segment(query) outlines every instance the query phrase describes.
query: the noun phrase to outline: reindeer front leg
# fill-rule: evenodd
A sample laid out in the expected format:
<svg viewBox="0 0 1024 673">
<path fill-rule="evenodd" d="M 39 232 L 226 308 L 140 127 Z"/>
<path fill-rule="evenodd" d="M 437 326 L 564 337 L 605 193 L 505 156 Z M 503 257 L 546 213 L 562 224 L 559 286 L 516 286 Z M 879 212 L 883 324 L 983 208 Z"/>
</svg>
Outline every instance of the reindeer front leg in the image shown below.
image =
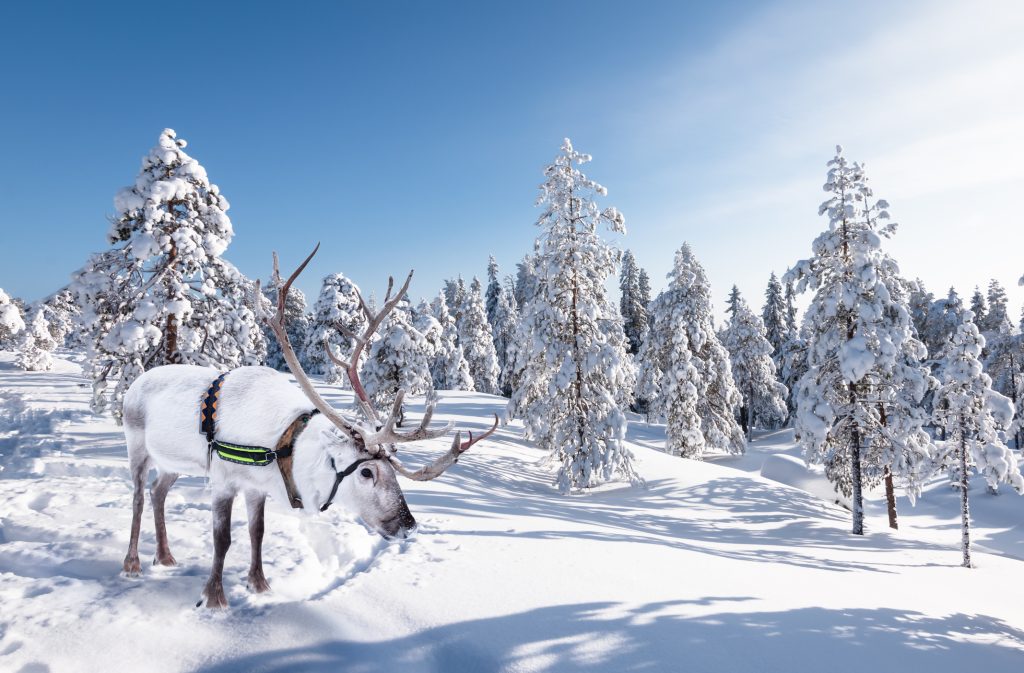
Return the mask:
<svg viewBox="0 0 1024 673">
<path fill-rule="evenodd" d="M 264 533 L 264 521 L 266 494 L 254 491 L 246 491 L 246 499 L 251 545 L 251 563 L 248 578 L 248 589 L 256 593 L 262 593 L 270 590 L 270 586 L 265 577 L 262 564 L 262 544 Z"/>
<path fill-rule="evenodd" d="M 226 608 L 228 604 L 225 597 L 222 584 L 222 576 L 225 557 L 231 542 L 231 514 L 235 491 L 214 493 L 212 517 L 212 525 L 214 545 L 214 558 L 210 576 L 203 592 L 203 596 L 207 601 L 206 608 Z"/>
</svg>

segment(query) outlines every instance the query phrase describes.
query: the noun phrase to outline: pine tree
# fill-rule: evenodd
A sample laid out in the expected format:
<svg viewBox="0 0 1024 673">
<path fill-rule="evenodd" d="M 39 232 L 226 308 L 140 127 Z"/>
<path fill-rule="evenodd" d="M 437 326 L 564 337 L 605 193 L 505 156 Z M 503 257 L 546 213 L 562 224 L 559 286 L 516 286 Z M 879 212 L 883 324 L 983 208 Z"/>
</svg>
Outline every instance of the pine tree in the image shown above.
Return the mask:
<svg viewBox="0 0 1024 673">
<path fill-rule="evenodd" d="M 681 454 L 698 459 L 705 448 L 715 448 L 731 453 L 743 453 L 745 449 L 744 435 L 735 418 L 743 399 L 733 381 L 729 355 L 715 333 L 710 287 L 704 270 L 687 243 L 676 252 L 673 270 L 668 275 L 669 287 L 652 302 L 650 311 L 654 317 L 654 326 L 641 355 L 641 380 L 638 389 L 650 398 L 654 416 L 666 416 L 669 411 L 666 387 L 651 378 L 665 376 L 674 367 L 687 360 L 697 371 L 697 411 L 704 440 L 703 445 L 693 445 Z M 678 380 L 693 381 L 687 372 L 676 373 Z M 689 359 L 685 358 L 678 351 L 684 344 L 689 350 Z M 679 441 L 669 438 L 670 446 L 683 450 Z M 685 328 L 685 341 L 674 333 Z"/>
<path fill-rule="evenodd" d="M 818 211 L 829 216 L 829 228 L 812 243 L 813 258 L 801 261 L 786 277 L 798 282 L 797 291 L 811 289 L 816 292 L 806 313 L 808 371 L 800 380 L 796 423 L 808 463 L 824 464 L 826 476 L 853 501 L 853 534 L 863 534 L 863 490 L 885 479 L 891 494 L 892 475 L 903 479 L 912 497 L 921 489 L 931 448 L 919 402 L 934 382 L 921 363 L 927 352 L 915 337 L 896 263 L 881 250 L 881 239 L 893 235 L 895 224 L 880 224 L 889 218 L 885 200 L 874 200 L 861 164 L 847 162 L 838 146 L 836 156 L 829 163 L 828 179 L 824 189 L 831 194 Z M 890 496 L 890 525 L 895 526 L 895 498 Z"/>
<path fill-rule="evenodd" d="M 496 302 L 493 320 L 491 324 L 494 344 L 499 372 L 498 384 L 501 394 L 507 397 L 511 395 L 515 378 L 513 371 L 515 341 L 519 323 L 519 316 L 517 311 L 504 288 L 500 288 L 496 295 Z"/>
<path fill-rule="evenodd" d="M 997 280 L 992 279 L 989 284 L 987 293 L 988 307 L 988 312 L 983 321 L 976 316 L 975 323 L 981 327 L 983 332 L 994 332 L 998 331 L 1003 321 L 1008 319 L 1008 298 L 1005 290 Z"/>
<path fill-rule="evenodd" d="M 28 326 L 22 333 L 16 360 L 17 366 L 27 371 L 49 371 L 53 365 L 52 351 L 57 347 L 57 343 L 51 334 L 49 326 L 42 310 L 36 310 Z"/>
<path fill-rule="evenodd" d="M 441 335 L 430 366 L 434 390 L 473 390 L 473 380 L 461 347 L 457 341 L 457 329 L 454 318 L 449 313 L 444 292 L 441 292 L 431 304 L 431 314 L 441 328 Z"/>
<path fill-rule="evenodd" d="M 786 342 L 793 336 L 787 326 L 787 315 L 782 286 L 774 272 L 772 272 L 765 293 L 765 302 L 762 312 L 762 320 L 765 330 L 765 336 L 772 349 L 771 354 L 777 373 L 782 373 L 783 358 Z"/>
<path fill-rule="evenodd" d="M 962 319 L 964 308 L 961 300 L 955 289 L 951 287 L 946 298 L 937 300 L 930 306 L 924 337 L 924 343 L 930 353 L 941 353 L 951 338 Z"/>
<path fill-rule="evenodd" d="M 312 316 L 304 321 L 307 326 L 306 334 L 302 339 L 304 346 L 301 358 L 303 366 L 308 373 L 322 375 L 327 383 L 350 387 L 345 370 L 333 364 L 326 351 L 330 347 L 334 355 L 340 359 L 347 361 L 353 352 L 354 344 L 344 331 L 354 334 L 361 334 L 367 324 L 365 315 L 360 307 L 358 286 L 341 273 L 327 275 L 323 280 L 320 291 L 313 308 Z M 292 305 L 292 310 L 298 312 L 300 296 L 296 296 L 296 300 Z M 291 290 L 286 300 L 286 314 L 292 297 Z M 361 368 L 363 361 L 355 365 Z M 273 295 L 276 301 L 276 288 Z M 367 357 L 364 350 L 363 358 Z"/>
<path fill-rule="evenodd" d="M 620 312 L 623 320 L 625 334 L 628 341 L 628 353 L 635 354 L 639 352 L 640 346 L 646 337 L 649 326 L 646 304 L 641 297 L 640 270 L 631 251 L 627 250 L 624 254 L 619 279 L 620 295 Z"/>
<path fill-rule="evenodd" d="M 1020 394 L 1022 384 L 1024 384 L 1024 340 L 1019 329 L 1007 319 L 1003 321 L 998 331 L 991 335 L 991 341 L 987 342 L 987 355 L 985 359 L 985 372 L 991 377 L 993 389 L 1011 400 L 1015 414 L 1019 414 L 1024 404 Z M 1014 448 L 1021 449 L 1020 423 L 1018 418 L 1011 431 L 1014 441 Z"/>
<path fill-rule="evenodd" d="M 285 301 L 286 332 L 294 351 L 299 354 L 305 354 L 313 320 L 307 311 L 307 302 L 305 294 L 297 287 L 291 286 Z M 268 326 L 264 324 L 263 328 L 267 346 L 266 366 L 282 371 L 287 371 L 287 366 L 279 343 Z M 277 307 L 279 290 L 284 284 L 279 273 L 276 254 L 275 253 L 273 274 L 263 291 L 264 296 L 272 307 Z M 319 372 L 323 367 L 318 367 Z"/>
<path fill-rule="evenodd" d="M 927 291 L 921 279 L 917 279 L 910 284 L 910 289 L 908 301 L 912 322 L 919 338 L 922 342 L 927 342 L 927 326 L 929 310 L 934 302 L 934 295 Z"/>
<path fill-rule="evenodd" d="M 65 287 L 46 298 L 39 306 L 49 327 L 51 335 L 58 347 L 78 348 L 83 345 L 79 325 L 81 317 L 81 310 L 75 301 L 74 295 L 69 289 Z"/>
<path fill-rule="evenodd" d="M 25 329 L 25 325 L 20 308 L 11 299 L 1 288 L 0 290 L 0 348 L 10 348 L 14 346 L 14 337 Z"/>
<path fill-rule="evenodd" d="M 456 313 L 456 322 L 459 337 L 458 342 L 462 348 L 471 373 L 476 391 L 496 395 L 500 393 L 498 386 L 499 369 L 493 336 L 486 316 L 484 304 L 481 295 L 481 285 L 478 279 L 474 277 L 469 289 L 463 292 L 461 310 Z"/>
<path fill-rule="evenodd" d="M 517 272 L 514 295 L 517 308 L 522 314 L 523 309 L 533 298 L 537 294 L 538 288 L 537 250 L 532 254 L 525 255 L 522 261 L 517 264 Z"/>
<path fill-rule="evenodd" d="M 771 356 L 773 348 L 767 339 L 766 329 L 761 319 L 754 314 L 745 301 L 737 292 L 729 322 L 725 330 L 724 344 L 730 355 L 732 374 L 737 387 L 743 397 L 740 413 L 741 424 L 749 441 L 754 426 L 765 428 L 780 428 L 788 416 L 786 401 L 789 392 L 777 379 L 775 364 Z"/>
<path fill-rule="evenodd" d="M 425 338 L 412 324 L 412 316 L 407 302 L 403 300 L 398 303 L 385 319 L 380 329 L 379 337 L 369 346 L 369 352 L 361 368 L 360 379 L 373 405 L 386 416 L 394 403 L 398 390 L 403 389 L 407 395 L 427 394 L 432 388 L 432 379 L 429 366 L 430 346 Z"/>
<path fill-rule="evenodd" d="M 116 213 L 107 237 L 113 248 L 93 256 L 74 277 L 72 287 L 83 310 L 83 322 L 89 333 L 88 372 L 93 380 L 93 407 L 97 412 L 109 407 L 120 422 L 121 400 L 129 385 L 145 370 L 165 363 L 187 363 L 229 368 L 263 361 L 266 345 L 252 308 L 254 285 L 222 257 L 233 235 L 228 203 L 215 184 L 210 184 L 204 167 L 184 152 L 185 142 L 169 129 L 163 130 L 155 147 L 143 159 L 141 170 L 133 186 L 122 189 L 115 198 Z M 111 394 L 105 392 L 109 381 L 117 382 Z"/>
<path fill-rule="evenodd" d="M 489 257 L 487 272 L 488 280 L 485 296 L 485 302 L 486 314 L 489 324 L 493 327 L 495 323 L 495 312 L 497 309 L 498 295 L 504 291 L 498 279 L 499 267 L 493 255 Z"/>
<path fill-rule="evenodd" d="M 987 324 L 986 320 L 988 309 L 985 297 L 976 285 L 970 304 L 970 309 L 973 313 L 975 317 L 975 321 L 977 325 L 983 325 Z"/>
<path fill-rule="evenodd" d="M 616 477 L 637 481 L 632 454 L 624 444 L 626 418 L 617 401 L 615 386 L 627 357 L 623 345 L 612 342 L 601 323 L 612 306 L 605 294 L 605 283 L 619 261 L 618 251 L 598 236 L 597 229 L 602 223 L 615 233 L 625 233 L 623 216 L 613 208 L 600 210 L 594 197 L 607 194 L 604 188 L 587 177 L 576 167 L 590 161 L 590 156 L 577 152 L 567 138 L 553 164 L 547 167 L 537 204 L 544 209 L 537 223 L 542 232 L 537 241 L 536 291 L 523 308 L 519 340 L 522 377 L 513 394 L 509 409 L 523 417 L 527 436 L 552 454 L 561 465 L 556 482 L 562 491 L 593 486 Z"/>
<path fill-rule="evenodd" d="M 1000 483 L 1010 483 L 1018 493 L 1024 492 L 1024 479 L 1021 475 L 1014 455 L 1001 439 L 1001 432 L 1010 426 L 1013 410 L 1010 400 L 991 389 L 991 378 L 982 371 L 980 360 L 985 341 L 973 321 L 973 314 L 965 312 L 946 354 L 934 417 L 935 424 L 944 429 L 947 440 L 941 443 L 936 463 L 949 471 L 952 477 L 959 478 L 961 501 L 963 567 L 971 567 L 970 545 L 969 472 L 971 466 L 984 477 L 990 489 L 995 491 Z"/>
<path fill-rule="evenodd" d="M 785 285 L 786 291 L 785 295 L 786 309 L 786 326 L 790 334 L 796 336 L 799 332 L 799 327 L 797 321 L 797 309 L 795 303 L 795 294 L 794 283 L 790 280 L 786 280 Z"/>
<path fill-rule="evenodd" d="M 781 380 L 788 390 L 787 401 L 787 408 L 790 419 L 794 421 L 795 436 L 798 441 L 800 429 L 795 423 L 795 412 L 797 408 L 797 397 L 799 382 L 808 370 L 807 344 L 810 334 L 805 330 L 801 330 L 788 340 L 784 347 L 782 361 Z"/>
</svg>

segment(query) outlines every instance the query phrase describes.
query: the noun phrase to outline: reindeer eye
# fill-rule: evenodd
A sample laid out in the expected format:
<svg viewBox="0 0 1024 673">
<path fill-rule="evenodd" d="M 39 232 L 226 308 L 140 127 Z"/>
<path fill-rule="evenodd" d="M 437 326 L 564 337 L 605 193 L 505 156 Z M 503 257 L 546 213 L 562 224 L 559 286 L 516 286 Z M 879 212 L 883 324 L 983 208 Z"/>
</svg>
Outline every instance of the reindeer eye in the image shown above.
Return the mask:
<svg viewBox="0 0 1024 673">
<path fill-rule="evenodd" d="M 372 471 L 368 468 L 363 467 L 360 471 L 360 475 L 365 478 L 369 479 L 373 477 Z"/>
</svg>

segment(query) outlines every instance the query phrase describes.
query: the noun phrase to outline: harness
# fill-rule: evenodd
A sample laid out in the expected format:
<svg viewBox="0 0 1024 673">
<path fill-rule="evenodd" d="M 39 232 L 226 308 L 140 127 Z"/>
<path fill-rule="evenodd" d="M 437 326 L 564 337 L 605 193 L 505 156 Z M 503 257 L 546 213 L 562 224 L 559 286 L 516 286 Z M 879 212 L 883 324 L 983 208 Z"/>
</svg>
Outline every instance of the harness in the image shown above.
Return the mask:
<svg viewBox="0 0 1024 673">
<path fill-rule="evenodd" d="M 203 399 L 200 416 L 201 422 L 201 431 L 206 437 L 208 444 L 208 462 L 214 453 L 223 460 L 243 465 L 261 467 L 277 461 L 292 508 L 303 508 L 292 476 L 292 467 L 294 443 L 313 415 L 321 413 L 315 409 L 298 417 L 283 434 L 275 449 L 269 449 L 264 447 L 240 445 L 221 441 L 216 438 L 216 418 L 219 394 L 228 372 L 223 372 L 212 383 Z M 321 512 L 326 511 L 332 503 L 339 487 L 344 478 L 350 475 L 363 463 L 377 459 L 372 457 L 358 459 L 341 471 L 337 470 L 333 457 L 330 457 L 331 467 L 336 473 L 336 478 L 328 498 L 320 508 Z"/>
</svg>

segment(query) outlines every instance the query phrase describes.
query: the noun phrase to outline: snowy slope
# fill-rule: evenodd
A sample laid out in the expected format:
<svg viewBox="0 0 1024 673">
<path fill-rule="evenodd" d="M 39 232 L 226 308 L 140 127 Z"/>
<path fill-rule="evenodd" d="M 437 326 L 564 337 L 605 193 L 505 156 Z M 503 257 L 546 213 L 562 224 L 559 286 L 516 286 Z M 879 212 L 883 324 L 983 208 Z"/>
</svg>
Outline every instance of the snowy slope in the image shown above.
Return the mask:
<svg viewBox="0 0 1024 673">
<path fill-rule="evenodd" d="M 976 554 L 976 570 L 959 569 L 957 509 L 941 483 L 913 511 L 901 500 L 902 530 L 890 535 L 877 502 L 868 511 L 868 535 L 855 539 L 845 509 L 759 475 L 766 454 L 795 452 L 784 433 L 765 436 L 746 457 L 697 463 L 661 454 L 662 428 L 633 423 L 630 434 L 647 489 L 613 486 L 573 497 L 557 496 L 542 455 L 521 441 L 517 423 L 477 446 L 437 482 L 402 484 L 421 529 L 412 539 L 389 544 L 333 511 L 313 519 L 272 504 L 268 512 L 264 558 L 273 593 L 257 597 L 244 590 L 249 548 L 242 506 L 238 508 L 224 579 L 231 610 L 215 613 L 195 608 L 211 559 L 209 500 L 201 478 L 182 479 L 168 497 L 168 529 L 179 568 L 145 568 L 141 580 L 118 575 L 127 544 L 130 493 L 121 431 L 111 422 L 87 412 L 88 388 L 74 365 L 61 361 L 55 373 L 16 372 L 7 353 L 0 356 L 0 512 L 0 671 L 206 671 L 404 671 L 768 671 L 1017 670 L 1024 661 L 1024 613 L 1014 586 L 1024 570 L 1020 528 L 1005 527 L 1024 502 L 1011 493 L 988 499 L 977 489 L 978 541 L 1000 554 Z M 479 429 L 504 400 L 476 393 L 443 393 L 438 413 L 465 428 Z M 402 450 L 408 464 L 447 448 L 439 441 Z M 148 502 L 140 555 L 152 559 L 154 542 Z M 324 387 L 331 401 L 342 405 L 344 396 Z"/>
</svg>

